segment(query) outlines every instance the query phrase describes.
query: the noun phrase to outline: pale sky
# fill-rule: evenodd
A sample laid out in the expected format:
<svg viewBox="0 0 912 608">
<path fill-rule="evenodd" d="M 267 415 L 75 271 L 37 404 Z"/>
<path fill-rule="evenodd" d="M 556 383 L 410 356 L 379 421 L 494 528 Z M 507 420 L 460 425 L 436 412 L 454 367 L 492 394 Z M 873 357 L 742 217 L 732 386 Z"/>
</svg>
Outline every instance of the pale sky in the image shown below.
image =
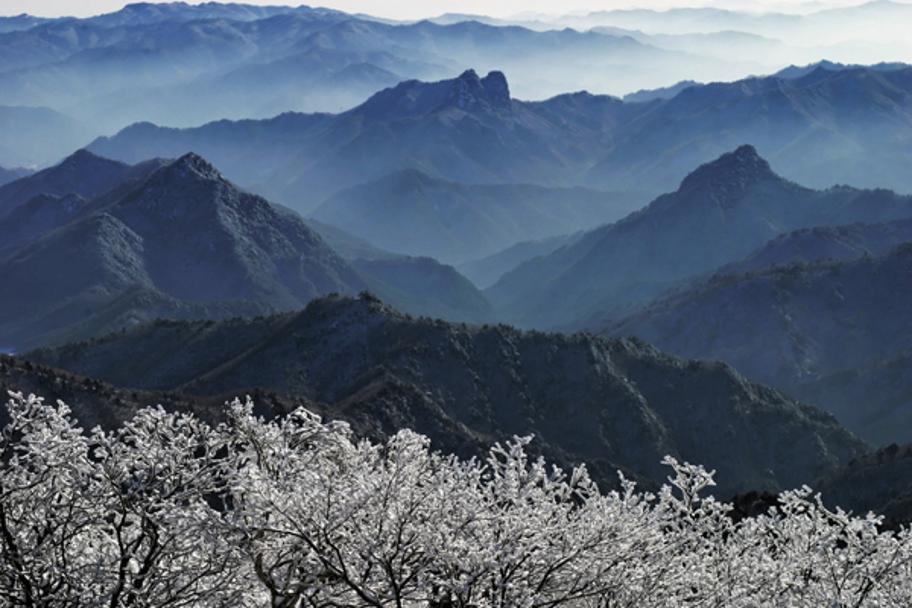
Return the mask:
<svg viewBox="0 0 912 608">
<path fill-rule="evenodd" d="M 315 0 L 306 4 L 329 7 L 351 12 L 361 12 L 387 18 L 412 19 L 438 15 L 445 12 L 476 13 L 494 16 L 505 16 L 528 12 L 538 12 L 550 14 L 564 14 L 576 11 L 603 10 L 635 7 L 650 8 L 663 8 L 711 5 L 722 8 L 757 10 L 775 10 L 791 12 L 806 12 L 810 10 L 861 3 L 861 0 L 632 0 Z M 0 0 L 0 15 L 15 15 L 23 12 L 43 16 L 58 16 L 62 15 L 85 16 L 118 10 L 125 4 L 125 0 Z M 237 0 L 251 4 L 290 4 L 280 0 Z M 299 4 L 299 0 L 292 0 L 291 4 Z"/>
</svg>

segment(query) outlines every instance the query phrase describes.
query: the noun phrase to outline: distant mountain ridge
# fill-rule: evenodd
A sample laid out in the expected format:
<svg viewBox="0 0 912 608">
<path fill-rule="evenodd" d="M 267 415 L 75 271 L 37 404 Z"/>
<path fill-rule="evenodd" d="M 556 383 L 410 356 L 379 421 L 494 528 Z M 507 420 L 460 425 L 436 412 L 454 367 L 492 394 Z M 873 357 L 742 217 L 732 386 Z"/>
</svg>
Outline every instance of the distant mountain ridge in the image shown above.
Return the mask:
<svg viewBox="0 0 912 608">
<path fill-rule="evenodd" d="M 528 183 L 559 185 L 579 171 L 570 160 L 585 154 L 594 159 L 595 141 L 604 139 L 597 125 L 589 125 L 572 140 L 567 138 L 564 116 L 544 117 L 535 104 L 504 103 L 506 93 L 488 93 L 477 74 L 468 70 L 456 78 L 434 83 L 411 82 L 375 95 L 362 105 L 339 115 L 285 115 L 268 121 L 220 122 L 189 130 L 163 130 L 150 125 L 137 125 L 112 138 L 97 140 L 90 149 L 106 156 L 129 160 L 154 156 L 173 156 L 189 145 L 211 157 L 242 183 L 258 183 L 267 196 L 301 211 L 309 211 L 331 193 L 403 170 L 416 169 L 434 178 L 479 184 Z M 485 77 L 491 90 L 500 91 L 505 84 L 495 72 Z M 622 106 L 616 99 L 597 100 L 597 105 Z M 262 157 L 250 153 L 263 146 Z M 289 165 L 287 158 L 297 158 L 301 161 Z M 251 147 L 250 133 L 257 134 Z M 611 120 L 609 108 L 603 120 Z M 247 151 L 237 150 L 243 141 Z"/>
<path fill-rule="evenodd" d="M 10 182 L 27 176 L 33 172 L 23 168 L 8 168 L 0 167 L 0 187 Z"/>
<path fill-rule="evenodd" d="M 567 235 L 560 235 L 535 241 L 524 241 L 488 256 L 479 259 L 471 260 L 459 266 L 460 271 L 482 289 L 486 289 L 494 284 L 509 271 L 529 260 L 549 254 L 564 246 L 571 244 L 580 238 L 585 233 L 582 231 Z"/>
<path fill-rule="evenodd" d="M 75 149 L 89 144 L 97 133 L 77 119 L 64 112 L 35 104 L 28 105 L 15 100 L 6 100 L 0 90 L 0 133 L 4 134 L 0 146 L 0 165 L 11 167 L 21 166 L 30 167 L 41 167 L 51 162 L 56 162 Z M 4 70 L 0 67 L 0 84 L 4 78 Z M 0 32 L 0 41 L 4 37 Z"/>
<path fill-rule="evenodd" d="M 767 269 L 771 267 L 798 264 L 808 264 L 826 260 L 841 261 L 884 254 L 904 243 L 912 241 L 912 219 L 872 224 L 858 223 L 840 226 L 821 226 L 789 232 L 773 239 L 744 259 L 721 268 L 718 274 L 736 274 Z"/>
<path fill-rule="evenodd" d="M 875 71 L 891 71 L 908 69 L 911 64 L 899 62 L 885 62 L 866 66 L 857 64 L 852 65 L 825 60 L 801 66 L 797 65 L 792 65 L 779 71 L 774 75 L 784 78 L 799 78 L 807 75 L 819 69 L 830 71 L 841 71 L 849 69 L 867 69 Z"/>
<path fill-rule="evenodd" d="M 613 191 L 641 191 L 645 185 L 654 194 L 675 187 L 696 164 L 709 161 L 745 142 L 752 143 L 786 177 L 816 187 L 830 187 L 837 180 L 864 187 L 886 187 L 912 192 L 907 166 L 910 159 L 903 137 L 912 136 L 912 68 L 886 70 L 852 67 L 833 71 L 820 67 L 798 78 L 767 77 L 687 87 L 672 98 L 643 103 L 625 103 L 615 98 L 582 93 L 562 95 L 540 102 L 492 103 L 478 75 L 469 71 L 456 78 L 435 83 L 409 82 L 379 93 L 360 106 L 339 115 L 286 115 L 269 120 L 213 123 L 189 130 L 162 129 L 149 124 L 135 125 L 110 138 L 98 139 L 90 148 L 99 153 L 129 162 L 156 156 L 175 156 L 192 148 L 211 158 L 238 182 L 305 213 L 335 192 L 402 170 L 415 169 L 439 179 L 477 184 L 525 183 L 552 186 L 584 186 Z M 495 71 L 493 77 L 501 90 L 501 77 Z"/>
<path fill-rule="evenodd" d="M 668 99 L 673 97 L 685 89 L 694 86 L 701 84 L 692 80 L 684 80 L 667 87 L 663 87 L 658 89 L 640 90 L 626 95 L 622 98 L 625 103 L 643 103 L 663 99 Z"/>
<path fill-rule="evenodd" d="M 352 299 L 331 297 L 312 302 L 304 311 L 256 320 L 188 323 L 160 322 L 96 341 L 32 353 L 29 359 L 97 377 L 121 386 L 182 391 L 186 395 L 208 395 L 261 390 L 325 404 L 325 411 L 382 435 L 405 426 L 430 435 L 438 448 L 470 454 L 477 446 L 513 434 L 535 433 L 542 453 L 563 463 L 585 461 L 606 486 L 614 485 L 617 465 L 647 482 L 661 478 L 660 458 L 668 452 L 725 471 L 719 491 L 724 496 L 740 489 L 789 487 L 825 474 L 866 449 L 826 415 L 745 380 L 726 365 L 689 362 L 671 358 L 642 343 L 522 332 L 503 326 L 470 327 L 403 316 L 371 298 Z"/>
<path fill-rule="evenodd" d="M 403 170 L 362 185 L 343 190 L 326 200 L 309 216 L 322 222 L 337 226 L 384 249 L 414 255 L 430 256 L 448 263 L 462 263 L 471 258 L 489 255 L 522 241 L 538 239 L 573 232 L 618 219 L 639 207 L 644 199 L 635 194 L 601 192 L 580 188 L 548 188 L 523 184 L 469 185 L 433 178 L 417 170 Z"/>
<path fill-rule="evenodd" d="M 722 275 L 663 299 L 609 328 L 608 333 L 615 336 L 637 336 L 680 356 L 726 360 L 751 378 L 775 386 L 833 412 L 847 427 L 877 444 L 908 441 L 912 435 L 905 429 L 912 416 L 912 403 L 907 397 L 912 381 L 902 366 L 912 348 L 912 312 L 905 303 L 909 295 L 909 279 L 912 275 L 912 240 L 884 254 L 844 260 L 782 266 L 742 274 Z"/>
<path fill-rule="evenodd" d="M 81 148 L 58 164 L 0 187 L 0 217 L 7 215 L 33 198 L 40 195 L 60 196 L 76 195 L 86 198 L 93 198 L 107 192 L 115 186 L 129 179 L 133 170 L 132 165 L 100 157 Z"/>
<path fill-rule="evenodd" d="M 18 297 L 0 301 L 0 344 L 16 348 L 98 335 L 153 318 L 218 318 L 255 315 L 298 308 L 317 296 L 335 292 L 352 294 L 370 288 L 411 312 L 477 321 L 488 316 L 490 307 L 479 291 L 453 269 L 431 260 L 416 262 L 406 258 L 359 264 L 358 269 L 334 252 L 299 216 L 233 186 L 206 160 L 192 153 L 173 161 L 153 161 L 130 166 L 80 151 L 55 167 L 0 188 L 1 201 L 13 206 L 9 214 L 0 218 L 0 227 L 8 237 L 0 247 L 0 278 Z M 68 190 L 85 193 L 59 196 L 43 194 L 18 202 L 35 192 Z M 429 294 L 427 280 L 435 287 Z"/>
<path fill-rule="evenodd" d="M 521 79 L 523 94 L 539 97 L 560 92 L 581 79 L 596 85 L 605 78 L 619 79 L 629 64 L 666 70 L 665 63 L 676 60 L 674 55 L 627 38 L 571 30 L 547 31 L 464 22 L 443 26 L 429 21 L 391 22 L 363 15 L 310 7 L 267 7 L 238 4 L 141 3 L 126 6 L 122 10 L 85 19 L 52 19 L 32 24 L 0 22 L 0 104 L 42 106 L 71 113 L 95 133 L 110 133 L 142 120 L 183 127 L 221 119 L 262 118 L 286 111 L 344 111 L 380 89 L 408 79 L 437 79 L 474 65 L 488 73 L 499 66 L 528 76 Z M 648 84 L 659 80 L 647 69 L 627 77 Z M 36 162 L 43 164 L 60 157 L 47 155 Z"/>
<path fill-rule="evenodd" d="M 397 120 L 420 117 L 454 108 L 467 112 L 510 110 L 512 103 L 508 84 L 503 72 L 493 71 L 482 78 L 471 68 L 452 80 L 429 83 L 413 80 L 400 83 L 394 87 L 378 92 L 358 107 L 353 112 L 375 120 Z"/>
<path fill-rule="evenodd" d="M 662 292 L 741 259 L 784 232 L 805 227 L 843 224 L 856 221 L 879 222 L 912 217 L 912 198 L 883 190 L 859 190 L 845 187 L 819 191 L 800 186 L 777 175 L 752 146 L 742 146 L 691 172 L 676 191 L 659 197 L 643 209 L 615 223 L 593 230 L 571 245 L 517 267 L 485 292 L 505 318 L 526 326 L 604 326 L 610 319 L 624 316 Z"/>
</svg>

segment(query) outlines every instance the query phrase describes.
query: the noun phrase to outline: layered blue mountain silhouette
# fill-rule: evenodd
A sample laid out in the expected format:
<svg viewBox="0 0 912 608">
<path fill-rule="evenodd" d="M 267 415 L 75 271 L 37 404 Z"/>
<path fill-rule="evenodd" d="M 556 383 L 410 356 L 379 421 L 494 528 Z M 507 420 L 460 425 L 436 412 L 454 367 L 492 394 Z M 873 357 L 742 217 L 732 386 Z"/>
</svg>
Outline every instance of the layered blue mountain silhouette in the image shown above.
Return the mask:
<svg viewBox="0 0 912 608">
<path fill-rule="evenodd" d="M 828 187 L 838 181 L 858 186 L 912 190 L 907 164 L 911 161 L 906 139 L 912 135 L 912 68 L 882 69 L 852 67 L 834 70 L 822 66 L 796 79 L 776 76 L 688 87 L 672 98 L 627 104 L 615 98 L 582 93 L 563 95 L 541 102 L 508 101 L 502 77 L 496 72 L 482 79 L 471 70 L 454 79 L 433 83 L 407 82 L 379 93 L 351 111 L 335 115 L 288 114 L 264 121 L 219 122 L 192 129 L 166 129 L 143 123 L 93 143 L 91 150 L 132 163 L 155 156 L 176 156 L 192 148 L 213 159 L 235 180 L 297 210 L 310 211 L 334 192 L 412 168 L 435 178 L 472 183 L 525 183 L 549 186 L 584 186 L 612 191 L 651 190 L 654 194 L 674 188 L 693 167 L 749 141 L 786 177 L 814 187 Z"/>
</svg>

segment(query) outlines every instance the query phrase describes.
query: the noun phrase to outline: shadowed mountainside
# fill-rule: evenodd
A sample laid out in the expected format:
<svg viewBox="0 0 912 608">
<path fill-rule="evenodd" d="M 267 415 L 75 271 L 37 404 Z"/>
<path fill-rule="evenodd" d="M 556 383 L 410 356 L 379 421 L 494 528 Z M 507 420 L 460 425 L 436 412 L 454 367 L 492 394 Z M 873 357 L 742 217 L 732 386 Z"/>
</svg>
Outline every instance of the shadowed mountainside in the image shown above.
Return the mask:
<svg viewBox="0 0 912 608">
<path fill-rule="evenodd" d="M 912 244 L 903 245 L 884 255 L 837 262 L 828 261 L 780 267 L 743 274 L 721 275 L 663 299 L 607 330 L 608 335 L 637 336 L 679 356 L 726 360 L 753 379 L 785 390 L 834 413 L 845 426 L 874 443 L 907 442 L 911 437 L 906 423 L 912 415 L 908 396 L 912 383 L 905 366 L 912 343 L 912 309 L 907 305 L 912 267 Z"/>
<path fill-rule="evenodd" d="M 37 196 L 16 207 L 0 223 L 10 237 L 0 249 L 0 278 L 17 297 L 0 301 L 0 344 L 17 349 L 98 335 L 155 318 L 223 318 L 227 316 L 262 314 L 297 308 L 318 296 L 333 292 L 354 293 L 370 287 L 411 312 L 477 321 L 489 312 L 485 298 L 456 271 L 430 260 L 419 262 L 403 259 L 361 263 L 359 270 L 335 253 L 299 216 L 236 188 L 203 158 L 190 153 L 173 162 L 152 162 L 130 167 L 82 151 L 56 167 L 10 184 L 0 191 L 10 192 L 13 203 L 36 191 L 70 189 L 92 195 L 108 187 L 107 193 L 88 200 L 79 196 Z M 97 165 L 109 172 L 94 172 Z"/>
<path fill-rule="evenodd" d="M 605 483 L 612 485 L 617 465 L 648 479 L 659 479 L 663 473 L 659 461 L 666 452 L 719 469 L 721 495 L 744 489 L 779 488 L 813 480 L 863 451 L 865 447 L 822 412 L 790 401 L 778 393 L 748 382 L 726 365 L 691 362 L 669 357 L 640 342 L 523 332 L 504 326 L 473 327 L 407 317 L 370 298 L 351 299 L 332 297 L 312 302 L 304 311 L 249 321 L 157 323 L 95 341 L 29 354 L 38 362 L 97 377 L 116 385 L 208 395 L 246 391 L 255 388 L 329 404 L 334 416 L 355 419 L 385 431 L 408 426 L 447 446 L 450 428 L 464 429 L 458 436 L 479 438 L 483 443 L 517 434 L 536 433 L 543 453 L 562 463 L 587 461 Z"/>
</svg>

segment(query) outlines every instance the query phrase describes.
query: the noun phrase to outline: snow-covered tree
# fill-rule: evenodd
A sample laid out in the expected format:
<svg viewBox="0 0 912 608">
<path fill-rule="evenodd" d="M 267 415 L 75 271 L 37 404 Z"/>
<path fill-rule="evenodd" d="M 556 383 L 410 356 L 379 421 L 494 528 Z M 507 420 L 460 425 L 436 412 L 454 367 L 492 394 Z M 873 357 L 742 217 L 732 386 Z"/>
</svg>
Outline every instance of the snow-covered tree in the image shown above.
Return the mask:
<svg viewBox="0 0 912 608">
<path fill-rule="evenodd" d="M 600 492 L 582 466 L 568 473 L 527 456 L 528 437 L 493 446 L 486 460 L 465 460 L 432 451 L 428 439 L 405 429 L 381 444 L 355 439 L 346 423 L 326 422 L 303 408 L 275 421 L 256 418 L 250 401 L 227 403 L 228 421 L 214 428 L 189 415 L 148 408 L 115 432 L 80 429 L 66 405 L 15 394 L 9 401 L 10 422 L 0 437 L 0 605 L 46 607 L 112 606 L 298 607 L 452 608 L 817 607 L 906 606 L 912 594 L 912 539 L 908 530 L 884 532 L 876 515 L 858 516 L 826 508 L 808 487 L 784 493 L 770 513 L 736 522 L 729 506 L 707 495 L 715 476 L 701 467 L 668 458 L 669 480 L 654 496 L 621 477 L 618 491 Z"/>
</svg>

